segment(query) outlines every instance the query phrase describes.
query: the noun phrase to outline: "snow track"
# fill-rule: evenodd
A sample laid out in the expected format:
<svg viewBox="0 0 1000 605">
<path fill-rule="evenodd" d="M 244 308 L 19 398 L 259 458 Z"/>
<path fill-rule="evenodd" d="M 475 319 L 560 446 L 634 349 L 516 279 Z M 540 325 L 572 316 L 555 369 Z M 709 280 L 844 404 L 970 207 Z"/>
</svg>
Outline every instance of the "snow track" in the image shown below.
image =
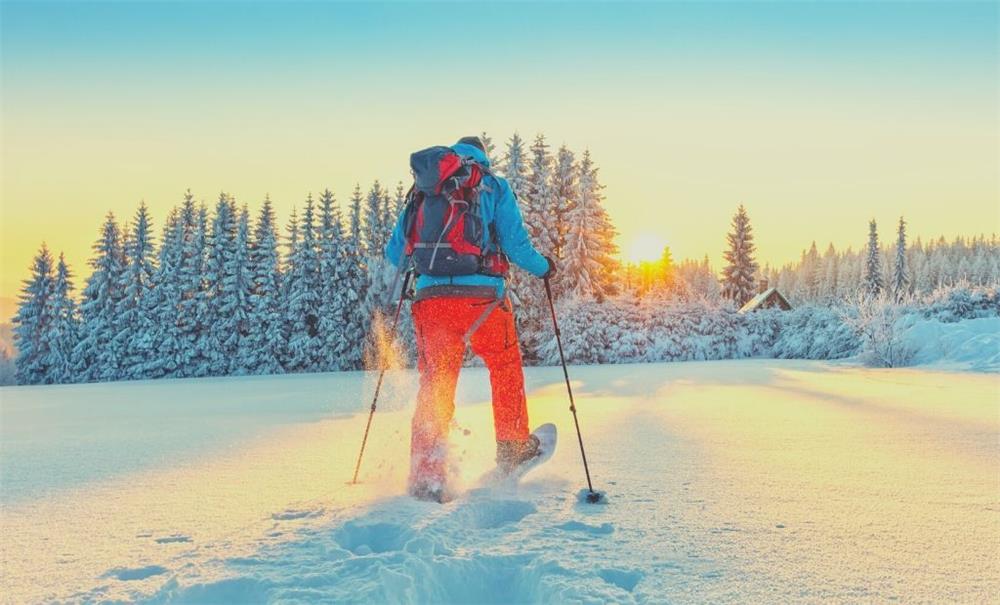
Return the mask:
<svg viewBox="0 0 1000 605">
<path fill-rule="evenodd" d="M 608 505 L 580 503 L 583 474 L 574 440 L 565 438 L 552 460 L 528 475 L 516 491 L 495 490 L 475 483 L 492 464 L 492 426 L 484 372 L 474 369 L 464 373 L 452 445 L 461 497 L 443 506 L 402 497 L 407 465 L 409 374 L 395 374 L 386 406 L 377 413 L 360 486 L 348 486 L 363 420 L 363 402 L 336 399 L 365 390 L 360 374 L 227 380 L 206 402 L 201 435 L 210 436 L 212 423 L 238 413 L 240 397 L 257 398 L 242 418 L 246 432 L 221 431 L 218 444 L 200 442 L 138 468 L 117 450 L 118 467 L 83 481 L 63 479 L 70 469 L 34 481 L 2 511 L 2 602 L 131 600 L 159 603 L 254 602 L 442 602 L 446 603 L 884 601 L 986 602 L 1000 591 L 1000 570 L 995 545 L 1000 536 L 998 380 L 995 375 L 869 370 L 821 362 L 754 361 L 571 368 L 596 488 L 608 491 Z M 88 386 L 4 391 L 4 427 L 4 464 L 18 463 L 17 477 L 60 466 L 59 458 L 35 461 L 32 454 L 45 444 L 21 447 L 6 436 L 31 432 L 26 422 L 42 413 L 18 409 L 21 393 L 43 395 L 50 412 L 86 398 Z M 556 422 L 564 437 L 574 435 L 559 368 L 529 369 L 531 423 Z M 172 389 L 167 383 L 102 385 L 103 398 L 120 388 L 138 401 L 161 401 Z M 196 415 L 194 402 L 181 407 L 184 423 L 154 402 L 165 442 Z M 191 393 L 198 381 L 174 381 Z"/>
</svg>

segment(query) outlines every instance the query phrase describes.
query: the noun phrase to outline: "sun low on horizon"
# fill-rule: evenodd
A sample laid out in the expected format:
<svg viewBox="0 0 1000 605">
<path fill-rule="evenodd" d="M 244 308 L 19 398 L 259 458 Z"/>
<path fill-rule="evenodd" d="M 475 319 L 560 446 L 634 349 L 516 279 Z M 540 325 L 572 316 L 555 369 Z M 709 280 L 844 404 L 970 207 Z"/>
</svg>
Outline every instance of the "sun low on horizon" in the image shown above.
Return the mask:
<svg viewBox="0 0 1000 605">
<path fill-rule="evenodd" d="M 667 239 L 661 235 L 643 230 L 622 243 L 620 247 L 623 254 L 623 261 L 634 264 L 660 261 L 663 257 L 665 249 L 670 247 Z"/>
</svg>

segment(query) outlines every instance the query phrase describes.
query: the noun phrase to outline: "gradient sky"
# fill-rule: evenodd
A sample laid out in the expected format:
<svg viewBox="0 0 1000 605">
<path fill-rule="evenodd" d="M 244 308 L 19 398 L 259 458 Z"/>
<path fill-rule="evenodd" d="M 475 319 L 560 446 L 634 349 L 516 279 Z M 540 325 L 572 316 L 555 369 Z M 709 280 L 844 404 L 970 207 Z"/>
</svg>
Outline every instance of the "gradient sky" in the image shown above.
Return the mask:
<svg viewBox="0 0 1000 605">
<path fill-rule="evenodd" d="M 810 242 L 862 245 L 872 217 L 887 230 L 904 213 L 914 235 L 950 235 L 1000 232 L 997 4 L 878 3 L 574 4 L 32 3 L 2 2 L 0 9 L 2 110 L 2 212 L 0 216 L 0 297 L 14 296 L 42 239 L 82 274 L 104 212 L 111 210 L 124 219 L 145 198 L 160 229 L 165 212 L 189 189 L 210 203 L 222 189 L 254 207 L 270 192 L 283 224 L 292 205 L 328 185 L 344 201 L 356 183 L 406 178 L 409 151 L 484 130 L 505 139 L 516 130 L 529 139 L 539 132 L 578 151 L 590 147 L 606 185 L 607 203 L 625 252 L 670 243 L 676 258 L 710 256 L 717 270 L 731 213 L 745 203 L 757 234 L 761 261 L 779 264 L 795 259 Z"/>
</svg>

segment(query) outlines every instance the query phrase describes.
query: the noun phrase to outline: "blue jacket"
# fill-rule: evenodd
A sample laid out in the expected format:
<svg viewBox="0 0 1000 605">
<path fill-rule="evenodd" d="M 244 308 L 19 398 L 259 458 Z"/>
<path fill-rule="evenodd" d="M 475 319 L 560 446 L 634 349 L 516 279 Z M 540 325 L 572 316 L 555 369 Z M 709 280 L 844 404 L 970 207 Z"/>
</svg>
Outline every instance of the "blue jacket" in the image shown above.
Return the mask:
<svg viewBox="0 0 1000 605">
<path fill-rule="evenodd" d="M 543 276 L 548 270 L 548 262 L 531 243 L 515 196 L 506 180 L 500 177 L 489 175 L 484 178 L 484 186 L 479 197 L 480 211 L 484 226 L 484 239 L 488 239 L 489 226 L 494 225 L 501 250 L 515 264 L 537 277 Z M 477 286 L 495 286 L 498 298 L 504 295 L 505 282 L 503 278 L 478 274 L 449 277 L 420 275 L 415 284 L 417 290 L 431 286 L 451 284 Z M 385 250 L 385 257 L 397 267 L 404 260 L 406 237 L 404 230 L 404 211 L 399 218 Z M 471 157 L 485 166 L 489 166 L 488 160 L 483 152 L 474 146 L 465 144 L 456 144 L 451 148 L 461 156 Z M 491 242 L 485 240 L 482 244 L 483 250 L 491 250 Z"/>
</svg>

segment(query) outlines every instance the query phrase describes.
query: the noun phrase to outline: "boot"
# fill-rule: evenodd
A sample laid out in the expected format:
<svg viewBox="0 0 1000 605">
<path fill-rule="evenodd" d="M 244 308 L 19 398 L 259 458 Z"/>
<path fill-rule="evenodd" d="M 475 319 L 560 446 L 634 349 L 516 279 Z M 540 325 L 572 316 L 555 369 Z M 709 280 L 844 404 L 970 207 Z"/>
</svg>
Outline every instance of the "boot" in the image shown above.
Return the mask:
<svg viewBox="0 0 1000 605">
<path fill-rule="evenodd" d="M 540 440 L 534 435 L 529 435 L 528 439 L 524 441 L 510 440 L 497 441 L 497 455 L 496 460 L 499 471 L 504 475 L 508 475 L 518 466 L 540 454 Z"/>
</svg>

